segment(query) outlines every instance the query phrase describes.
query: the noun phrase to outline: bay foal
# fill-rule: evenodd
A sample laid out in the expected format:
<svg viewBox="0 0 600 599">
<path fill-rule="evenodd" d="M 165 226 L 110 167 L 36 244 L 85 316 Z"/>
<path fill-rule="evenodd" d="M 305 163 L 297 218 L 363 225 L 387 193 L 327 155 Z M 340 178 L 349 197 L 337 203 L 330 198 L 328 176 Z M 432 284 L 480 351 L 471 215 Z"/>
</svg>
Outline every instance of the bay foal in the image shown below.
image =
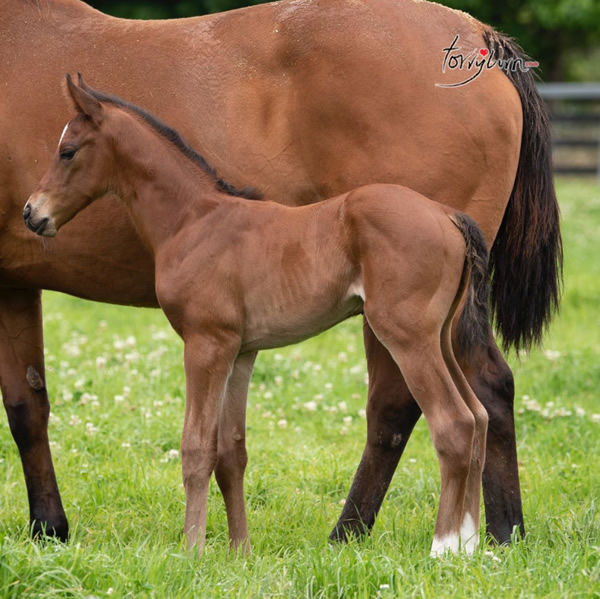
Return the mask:
<svg viewBox="0 0 600 599">
<path fill-rule="evenodd" d="M 247 458 L 245 446 L 245 413 L 248 384 L 257 351 L 296 342 L 324 330 L 350 316 L 363 312 L 376 335 L 392 355 L 426 418 L 441 467 L 441 495 L 431 554 L 475 548 L 478 542 L 480 490 L 488 416 L 465 380 L 452 351 L 451 332 L 455 314 L 466 290 L 465 309 L 456 329 L 465 352 L 486 341 L 487 319 L 486 248 L 475 222 L 406 188 L 392 185 L 368 185 L 321 203 L 298 208 L 240 198 L 176 133 L 139 108 L 75 82 L 67 75 L 67 89 L 79 114 L 65 126 L 53 163 L 26 204 L 23 214 L 28 227 L 39 235 L 52 236 L 80 210 L 109 191 L 123 199 L 140 236 L 154 255 L 157 298 L 171 324 L 183 339 L 186 382 L 186 408 L 181 448 L 186 504 L 185 530 L 188 546 L 204 547 L 208 485 L 213 470 L 224 497 L 232 546 L 249 547 L 243 492 L 243 476 Z"/>
</svg>

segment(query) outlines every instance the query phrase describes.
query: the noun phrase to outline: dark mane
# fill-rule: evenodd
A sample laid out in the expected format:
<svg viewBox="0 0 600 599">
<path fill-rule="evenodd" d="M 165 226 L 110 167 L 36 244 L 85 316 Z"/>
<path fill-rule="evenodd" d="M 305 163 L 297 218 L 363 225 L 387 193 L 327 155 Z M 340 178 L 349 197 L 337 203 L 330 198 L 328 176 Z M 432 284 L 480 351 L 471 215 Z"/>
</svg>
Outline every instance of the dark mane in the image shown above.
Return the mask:
<svg viewBox="0 0 600 599">
<path fill-rule="evenodd" d="M 157 132 L 169 141 L 189 159 L 201 168 L 215 180 L 216 189 L 229 195 L 249 199 L 261 199 L 261 192 L 251 187 L 237 188 L 217 175 L 216 169 L 209 164 L 204 157 L 199 154 L 185 142 L 179 133 L 143 109 L 120 98 L 94 89 L 85 84 L 80 78 L 79 83 L 81 87 L 99 101 L 109 103 L 123 108 L 139 116 Z"/>
</svg>

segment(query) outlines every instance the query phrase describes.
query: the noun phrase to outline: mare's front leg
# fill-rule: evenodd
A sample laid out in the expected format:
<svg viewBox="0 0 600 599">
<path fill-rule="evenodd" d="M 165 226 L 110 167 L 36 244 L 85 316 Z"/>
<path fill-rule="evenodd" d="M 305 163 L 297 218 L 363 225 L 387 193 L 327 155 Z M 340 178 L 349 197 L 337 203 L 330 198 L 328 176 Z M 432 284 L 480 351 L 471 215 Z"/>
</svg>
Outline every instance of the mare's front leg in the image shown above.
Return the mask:
<svg viewBox="0 0 600 599">
<path fill-rule="evenodd" d="M 240 342 L 202 335 L 184 337 L 184 361 L 186 381 L 186 404 L 184 425 L 181 446 L 183 480 L 186 496 L 186 511 L 184 528 L 188 549 L 196 545 L 201 554 L 205 544 L 208 488 L 211 475 L 217 462 L 219 409 L 225 393 L 227 383 L 239 346 Z"/>
<path fill-rule="evenodd" d="M 11 431 L 20 452 L 29 500 L 31 530 L 34 536 L 43 532 L 66 541 L 68 536 L 68 525 L 58 489 L 50 452 L 47 430 L 50 407 L 45 382 L 41 301 L 41 292 L 36 290 L 6 290 L 0 292 L 0 384 Z"/>
<path fill-rule="evenodd" d="M 231 549 L 241 548 L 244 552 L 249 553 L 250 545 L 245 507 L 243 482 L 247 459 L 245 440 L 247 393 L 257 351 L 238 355 L 228 382 L 225 397 L 222 403 L 219 417 L 217 462 L 215 472 L 217 482 L 223 495 L 226 506 Z"/>
</svg>

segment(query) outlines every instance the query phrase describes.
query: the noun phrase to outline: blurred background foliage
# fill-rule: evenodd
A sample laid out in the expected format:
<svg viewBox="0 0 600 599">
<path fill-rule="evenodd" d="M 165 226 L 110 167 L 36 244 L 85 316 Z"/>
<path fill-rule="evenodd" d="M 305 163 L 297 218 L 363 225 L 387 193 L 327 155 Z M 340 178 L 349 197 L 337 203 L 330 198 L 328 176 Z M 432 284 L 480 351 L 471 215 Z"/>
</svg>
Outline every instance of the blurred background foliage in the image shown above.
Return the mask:
<svg viewBox="0 0 600 599">
<path fill-rule="evenodd" d="M 481 20 L 516 38 L 529 55 L 540 62 L 539 73 L 544 81 L 600 81 L 600 0 L 504 0 L 498 3 L 487 0 L 441 0 L 442 4 L 466 11 Z M 88 0 L 89 4 L 112 15 L 129 18 L 155 19 L 185 17 L 228 10 L 261 2 L 257 0 Z"/>
</svg>

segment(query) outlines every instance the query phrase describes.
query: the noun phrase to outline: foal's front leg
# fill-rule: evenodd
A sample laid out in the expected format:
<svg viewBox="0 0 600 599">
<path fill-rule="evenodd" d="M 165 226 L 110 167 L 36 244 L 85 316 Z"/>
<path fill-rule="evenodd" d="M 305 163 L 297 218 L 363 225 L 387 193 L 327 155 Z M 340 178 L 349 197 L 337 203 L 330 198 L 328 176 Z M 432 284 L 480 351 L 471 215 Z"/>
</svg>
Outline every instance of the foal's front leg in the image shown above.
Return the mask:
<svg viewBox="0 0 600 599">
<path fill-rule="evenodd" d="M 244 498 L 243 478 L 247 462 L 247 455 L 245 443 L 246 413 L 248 387 L 257 351 L 238 355 L 229 380 L 225 396 L 220 409 L 218 435 L 218 455 L 215 473 L 217 482 L 223 495 L 226 507 L 231 549 L 240 548 L 249 554 L 250 548 Z"/>
<path fill-rule="evenodd" d="M 184 361 L 186 380 L 186 405 L 184 425 L 181 445 L 183 481 L 186 495 L 186 511 L 184 531 L 189 549 L 196 545 L 201 554 L 205 544 L 208 488 L 211 475 L 217 462 L 217 441 L 219 408 L 225 392 L 227 383 L 239 345 L 204 336 L 185 338 Z"/>
</svg>

